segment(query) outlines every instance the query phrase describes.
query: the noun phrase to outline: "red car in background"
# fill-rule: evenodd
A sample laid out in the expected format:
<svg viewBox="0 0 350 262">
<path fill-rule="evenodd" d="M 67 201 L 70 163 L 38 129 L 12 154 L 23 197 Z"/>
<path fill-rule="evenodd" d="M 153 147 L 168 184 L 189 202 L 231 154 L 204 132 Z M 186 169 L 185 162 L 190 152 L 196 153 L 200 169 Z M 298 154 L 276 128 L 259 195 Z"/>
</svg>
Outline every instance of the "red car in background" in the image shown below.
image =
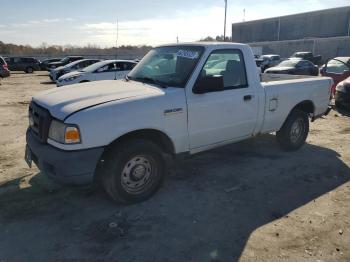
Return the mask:
<svg viewBox="0 0 350 262">
<path fill-rule="evenodd" d="M 334 84 L 332 87 L 332 95 L 336 94 L 335 93 L 335 90 L 338 83 L 344 80 L 350 76 L 350 57 L 337 57 L 330 60 L 324 65 L 321 67 L 320 72 L 322 76 L 332 77 Z"/>
<path fill-rule="evenodd" d="M 10 72 L 7 65 L 6 61 L 0 56 L 0 81 L 2 77 L 3 78 L 8 77 L 10 76 Z"/>
</svg>

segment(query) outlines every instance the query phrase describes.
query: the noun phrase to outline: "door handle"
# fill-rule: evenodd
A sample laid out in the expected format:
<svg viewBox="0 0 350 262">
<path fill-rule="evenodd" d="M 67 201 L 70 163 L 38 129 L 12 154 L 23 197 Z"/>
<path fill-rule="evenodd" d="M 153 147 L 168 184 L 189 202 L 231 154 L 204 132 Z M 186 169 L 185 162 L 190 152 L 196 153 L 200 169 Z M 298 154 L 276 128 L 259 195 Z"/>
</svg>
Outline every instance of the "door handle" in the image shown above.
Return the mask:
<svg viewBox="0 0 350 262">
<path fill-rule="evenodd" d="M 243 97 L 244 101 L 248 101 L 252 99 L 252 95 L 246 95 Z"/>
</svg>

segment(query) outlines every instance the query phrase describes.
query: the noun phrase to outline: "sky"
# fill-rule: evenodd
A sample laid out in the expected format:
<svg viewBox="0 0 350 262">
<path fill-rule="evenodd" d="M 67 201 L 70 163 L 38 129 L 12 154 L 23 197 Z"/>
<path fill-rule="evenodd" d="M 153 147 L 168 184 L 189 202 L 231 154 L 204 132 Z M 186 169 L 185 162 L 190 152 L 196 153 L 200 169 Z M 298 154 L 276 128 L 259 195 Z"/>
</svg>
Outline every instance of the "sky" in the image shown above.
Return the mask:
<svg viewBox="0 0 350 262">
<path fill-rule="evenodd" d="M 45 43 L 49 45 L 72 45 L 77 46 L 96 45 L 102 47 L 107 47 L 125 45 L 155 45 L 176 42 L 177 36 L 180 42 L 195 41 L 210 36 L 222 35 L 224 23 L 224 0 L 154 0 L 150 1 L 134 0 L 62 0 L 58 1 L 42 0 L 15 0 L 11 1 L 2 1 L 0 17 L 0 41 L 7 43 L 24 44 L 39 46 Z M 231 23 L 246 21 L 278 16 L 350 5 L 350 0 L 290 0 L 286 1 L 266 0 L 227 0 L 228 4 L 227 17 L 227 35 L 231 37 Z M 118 24 L 118 43 L 117 40 L 117 20 Z"/>
</svg>

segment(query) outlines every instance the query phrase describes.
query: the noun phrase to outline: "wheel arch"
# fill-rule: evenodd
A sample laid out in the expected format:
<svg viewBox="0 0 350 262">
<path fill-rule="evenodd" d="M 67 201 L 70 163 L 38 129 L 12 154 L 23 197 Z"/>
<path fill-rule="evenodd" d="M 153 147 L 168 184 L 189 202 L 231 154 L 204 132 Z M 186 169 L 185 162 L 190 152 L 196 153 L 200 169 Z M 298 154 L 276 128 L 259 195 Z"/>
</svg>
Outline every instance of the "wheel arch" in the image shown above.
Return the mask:
<svg viewBox="0 0 350 262">
<path fill-rule="evenodd" d="M 108 153 L 120 144 L 128 140 L 135 139 L 143 139 L 148 140 L 154 143 L 161 148 L 165 155 L 171 156 L 169 157 L 174 158 L 176 153 L 174 144 L 170 137 L 162 131 L 156 129 L 149 128 L 136 130 L 131 131 L 120 136 L 114 140 L 108 145 L 105 148 L 101 156 L 96 168 L 95 175 L 95 180 L 100 180 L 102 172 L 104 160 Z"/>
<path fill-rule="evenodd" d="M 139 138 L 148 140 L 154 143 L 160 147 L 165 153 L 171 154 L 175 154 L 175 147 L 173 142 L 169 136 L 162 131 L 156 129 L 148 128 L 144 129 L 134 130 L 122 135 L 114 140 L 114 141 L 107 146 L 107 148 L 113 146 L 114 146 L 119 143 L 135 138 Z"/>
<path fill-rule="evenodd" d="M 286 117 L 283 122 L 279 129 L 281 129 L 293 111 L 298 110 L 307 113 L 309 117 L 313 120 L 314 116 L 315 108 L 314 103 L 310 100 L 304 100 L 300 102 L 291 109 Z"/>
<path fill-rule="evenodd" d="M 290 111 L 288 115 L 290 115 L 291 112 L 295 110 L 299 110 L 304 112 L 308 114 L 309 116 L 313 116 L 314 112 L 315 112 L 315 108 L 314 103 L 310 100 L 305 100 L 299 103 Z"/>
</svg>

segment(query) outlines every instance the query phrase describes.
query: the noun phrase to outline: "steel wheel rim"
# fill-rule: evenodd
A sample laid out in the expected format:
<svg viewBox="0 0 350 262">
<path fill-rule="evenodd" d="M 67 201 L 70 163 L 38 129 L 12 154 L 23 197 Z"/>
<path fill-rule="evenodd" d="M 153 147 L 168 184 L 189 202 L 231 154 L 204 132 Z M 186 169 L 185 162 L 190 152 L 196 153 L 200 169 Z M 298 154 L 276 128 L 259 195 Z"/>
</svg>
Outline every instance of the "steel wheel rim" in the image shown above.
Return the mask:
<svg viewBox="0 0 350 262">
<path fill-rule="evenodd" d="M 300 138 L 301 138 L 305 128 L 303 120 L 299 118 L 292 124 L 291 129 L 290 136 L 292 143 L 297 143 Z"/>
<path fill-rule="evenodd" d="M 154 158 L 150 156 L 141 155 L 133 157 L 124 165 L 121 176 L 121 185 L 125 191 L 131 194 L 141 194 L 149 190 L 153 184 L 157 175 L 157 169 Z"/>
</svg>

